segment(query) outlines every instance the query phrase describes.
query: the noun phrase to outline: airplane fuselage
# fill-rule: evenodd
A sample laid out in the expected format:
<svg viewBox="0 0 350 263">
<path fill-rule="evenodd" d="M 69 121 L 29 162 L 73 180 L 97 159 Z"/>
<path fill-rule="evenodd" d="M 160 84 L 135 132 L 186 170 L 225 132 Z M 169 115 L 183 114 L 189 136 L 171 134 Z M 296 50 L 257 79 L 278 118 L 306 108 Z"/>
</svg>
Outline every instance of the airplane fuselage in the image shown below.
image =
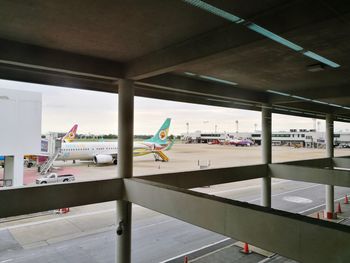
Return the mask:
<svg viewBox="0 0 350 263">
<path fill-rule="evenodd" d="M 116 159 L 118 152 L 118 142 L 75 142 L 70 143 L 62 143 L 61 153 L 57 160 L 92 160 L 98 155 L 109 155 Z M 134 156 L 140 156 L 152 153 L 154 151 L 158 151 L 163 149 L 168 145 L 160 145 L 152 143 L 146 142 L 138 142 L 133 145 L 133 152 Z"/>
</svg>

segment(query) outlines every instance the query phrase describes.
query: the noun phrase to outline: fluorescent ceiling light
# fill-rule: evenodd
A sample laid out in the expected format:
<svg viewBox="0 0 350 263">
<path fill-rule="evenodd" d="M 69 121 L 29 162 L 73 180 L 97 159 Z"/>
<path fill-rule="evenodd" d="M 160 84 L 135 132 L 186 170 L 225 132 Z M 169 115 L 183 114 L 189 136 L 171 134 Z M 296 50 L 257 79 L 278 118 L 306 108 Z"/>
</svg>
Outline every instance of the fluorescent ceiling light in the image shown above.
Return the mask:
<svg viewBox="0 0 350 263">
<path fill-rule="evenodd" d="M 212 81 L 221 83 L 231 85 L 236 85 L 234 86 L 238 85 L 238 83 L 230 81 L 217 78 L 204 75 L 200 75 L 190 72 L 185 72 L 183 73 L 189 76 L 196 77 L 203 79 Z"/>
<path fill-rule="evenodd" d="M 303 50 L 304 49 L 300 46 L 291 42 L 286 39 L 275 34 L 268 30 L 257 25 L 253 23 L 247 25 L 248 28 L 273 40 L 298 52 Z"/>
<path fill-rule="evenodd" d="M 233 82 L 229 81 L 216 78 L 208 76 L 202 75 L 198 75 L 199 78 L 200 76 L 200 78 L 209 80 L 222 83 L 232 85 L 238 85 L 238 83 Z"/>
<path fill-rule="evenodd" d="M 330 106 L 335 107 L 346 109 L 350 110 L 350 107 L 345 107 L 341 105 L 329 103 L 327 102 L 316 100 L 311 99 L 304 97 L 290 94 L 277 91 L 271 90 L 265 90 L 270 93 L 279 95 L 283 96 L 290 97 L 302 100 L 316 103 Z"/>
<path fill-rule="evenodd" d="M 328 105 L 330 106 L 342 108 L 343 106 L 335 104 L 329 103 Z"/>
<path fill-rule="evenodd" d="M 193 6 L 201 9 L 218 16 L 234 23 L 238 24 L 242 24 L 251 30 L 264 36 L 287 47 L 308 57 L 324 64 L 333 68 L 337 68 L 341 66 L 340 65 L 317 54 L 313 52 L 305 50 L 304 48 L 276 34 L 256 24 L 252 23 L 232 14 L 200 0 L 182 0 L 185 2 Z"/>
<path fill-rule="evenodd" d="M 188 72 L 184 72 L 184 74 L 191 76 L 196 76 L 196 74 L 194 73 Z"/>
<path fill-rule="evenodd" d="M 311 99 L 299 96 L 295 95 L 292 95 L 292 97 L 298 99 L 307 101 L 311 101 Z"/>
<path fill-rule="evenodd" d="M 317 100 L 313 100 L 311 101 L 319 104 L 321 104 L 328 105 L 329 103 Z"/>
<path fill-rule="evenodd" d="M 285 93 L 281 92 L 272 90 L 267 90 L 267 92 L 279 95 L 286 96 L 290 97 L 292 95 Z"/>
<path fill-rule="evenodd" d="M 198 0 L 183 0 L 183 1 L 196 7 L 204 10 L 208 12 L 218 16 L 235 23 L 240 23 L 244 21 L 244 20 L 239 17 L 232 14 L 216 7 L 209 4 L 205 2 Z"/>
<path fill-rule="evenodd" d="M 315 53 L 310 51 L 307 51 L 303 53 L 304 55 L 320 62 L 331 67 L 336 68 L 340 67 L 340 65 L 321 56 Z"/>
<path fill-rule="evenodd" d="M 304 113 L 296 110 L 289 110 L 289 112 L 301 114 L 302 113 Z"/>
</svg>

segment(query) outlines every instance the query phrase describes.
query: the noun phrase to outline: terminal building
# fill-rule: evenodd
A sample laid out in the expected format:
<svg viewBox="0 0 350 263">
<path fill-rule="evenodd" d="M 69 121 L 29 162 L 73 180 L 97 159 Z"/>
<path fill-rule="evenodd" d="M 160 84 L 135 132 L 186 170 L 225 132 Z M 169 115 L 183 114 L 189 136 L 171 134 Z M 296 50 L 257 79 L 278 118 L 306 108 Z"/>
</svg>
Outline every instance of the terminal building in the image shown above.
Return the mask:
<svg viewBox="0 0 350 263">
<path fill-rule="evenodd" d="M 299 129 L 290 129 L 290 131 L 272 132 L 272 144 L 278 146 L 293 146 L 297 145 L 302 147 L 315 148 L 325 148 L 325 132 L 319 132 L 315 130 Z M 228 140 L 233 139 L 249 139 L 253 141 L 258 145 L 261 145 L 262 135 L 260 131 L 252 132 L 246 132 L 202 133 L 201 131 L 197 131 L 192 133 L 183 133 L 181 136 L 181 140 L 188 143 L 209 143 L 214 141 L 218 141 L 223 143 Z M 334 146 L 340 146 L 347 147 L 350 142 L 350 133 L 346 132 L 339 132 L 334 134 Z"/>
<path fill-rule="evenodd" d="M 131 233 L 134 227 L 132 219 L 133 203 L 235 240 L 239 240 L 298 262 L 350 262 L 350 226 L 336 220 L 335 193 L 338 187 L 350 188 L 350 156 L 334 156 L 334 122 L 350 123 L 350 54 L 349 35 L 350 5 L 348 1 L 284 1 L 280 0 L 242 1 L 187 0 L 179 1 L 150 0 L 146 1 L 21 1 L 3 0 L 0 4 L 0 78 L 4 79 L 52 86 L 118 94 L 118 163 L 118 172 L 114 178 L 106 180 L 80 181 L 72 183 L 8 188 L 0 190 L 0 218 L 41 212 L 64 207 L 72 207 L 113 201 L 115 216 L 113 231 L 115 257 L 112 262 L 132 263 L 133 243 L 139 240 Z M 255 165 L 177 172 L 134 177 L 133 168 L 134 96 L 261 112 L 261 162 Z M 323 158 L 279 163 L 272 162 L 272 123 L 273 113 L 326 120 L 326 127 L 324 137 L 325 149 Z M 324 220 L 276 208 L 273 203 L 273 179 L 301 182 L 322 185 L 322 191 L 316 193 L 323 198 Z M 260 205 L 197 192 L 193 188 L 244 181 L 260 178 Z M 24 143 L 13 142 L 0 153 L 9 156 L 28 153 Z M 65 252 L 71 243 L 56 248 L 60 255 L 60 259 L 52 259 L 50 254 L 43 258 L 36 258 L 36 262 L 72 260 Z M 156 251 L 168 246 L 176 248 L 173 242 L 151 242 L 140 252 L 141 256 L 148 250 Z M 315 140 L 319 138 L 304 132 L 290 132 L 291 137 L 280 138 Z M 106 262 L 107 252 L 103 248 L 95 256 L 97 262 Z M 20 260 L 27 263 L 33 247 Z M 21 119 L 12 119 L 14 127 L 22 125 Z M 62 229 L 72 235 L 76 235 L 71 229 Z M 0 95 L 0 105 L 7 99 Z M 90 244 L 83 244 L 89 253 Z M 177 242 L 183 238 L 179 232 Z M 161 234 L 168 235 L 167 229 Z M 14 259 L 3 259 L 8 262 Z"/>
</svg>

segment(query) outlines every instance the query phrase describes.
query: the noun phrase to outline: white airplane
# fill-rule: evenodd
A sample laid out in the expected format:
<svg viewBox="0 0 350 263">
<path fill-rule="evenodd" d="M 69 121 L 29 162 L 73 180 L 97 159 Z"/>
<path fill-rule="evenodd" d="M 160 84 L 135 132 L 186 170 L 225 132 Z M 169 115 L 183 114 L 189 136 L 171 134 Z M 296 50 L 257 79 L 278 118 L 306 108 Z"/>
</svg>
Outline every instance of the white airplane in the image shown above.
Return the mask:
<svg viewBox="0 0 350 263">
<path fill-rule="evenodd" d="M 67 142 L 62 144 L 61 152 L 57 159 L 65 161 L 68 160 L 91 160 L 97 164 L 106 164 L 110 163 L 117 164 L 118 162 L 117 153 L 118 155 L 118 142 Z M 168 161 L 170 159 L 162 152 L 170 149 L 174 143 L 168 141 L 168 133 L 171 120 L 170 118 L 167 118 L 161 127 L 155 135 L 151 138 L 142 142 L 134 143 L 134 147 L 133 152 L 134 156 L 140 156 L 148 154 L 154 154 L 156 160 L 160 158 L 164 161 Z"/>
</svg>

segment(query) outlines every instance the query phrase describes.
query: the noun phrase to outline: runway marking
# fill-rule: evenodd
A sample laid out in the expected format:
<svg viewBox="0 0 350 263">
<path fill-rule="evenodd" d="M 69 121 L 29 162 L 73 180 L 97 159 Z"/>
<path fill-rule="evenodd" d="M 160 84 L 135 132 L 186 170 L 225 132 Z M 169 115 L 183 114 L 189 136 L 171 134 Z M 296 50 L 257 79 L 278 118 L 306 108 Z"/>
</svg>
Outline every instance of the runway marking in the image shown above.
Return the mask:
<svg viewBox="0 0 350 263">
<path fill-rule="evenodd" d="M 0 261 L 0 263 L 3 263 L 13 261 L 13 259 L 5 259 L 7 260 Z"/>
<path fill-rule="evenodd" d="M 210 244 L 200 247 L 200 248 L 189 251 L 186 252 L 181 254 L 165 260 L 158 263 L 165 263 L 178 258 L 183 257 L 187 255 L 198 251 L 201 250 L 208 248 L 208 247 L 216 245 L 226 241 L 232 238 L 227 238 L 220 240 Z"/>
<path fill-rule="evenodd" d="M 301 204 L 309 204 L 313 202 L 311 199 L 301 197 L 297 196 L 286 196 L 282 198 L 284 199 L 282 200 L 289 202 L 290 202 Z"/>
<path fill-rule="evenodd" d="M 315 187 L 322 186 L 320 185 L 314 185 L 306 187 L 305 187 L 292 190 L 285 192 L 280 193 L 271 195 L 271 197 L 274 197 L 287 194 L 303 190 L 309 189 Z M 255 198 L 257 199 L 253 199 L 246 202 L 252 202 L 257 201 L 262 199 L 260 198 Z"/>
<path fill-rule="evenodd" d="M 249 186 L 237 188 L 226 190 L 219 191 L 215 192 L 209 192 L 208 194 L 212 195 L 224 193 L 228 192 L 232 192 L 236 191 L 245 190 L 249 189 L 256 188 L 260 187 L 262 185 L 251 185 L 253 186 Z M 289 181 L 285 180 L 287 181 L 282 181 L 274 183 L 271 184 L 274 185 L 275 185 L 288 182 L 290 181 L 288 180 Z"/>
</svg>

